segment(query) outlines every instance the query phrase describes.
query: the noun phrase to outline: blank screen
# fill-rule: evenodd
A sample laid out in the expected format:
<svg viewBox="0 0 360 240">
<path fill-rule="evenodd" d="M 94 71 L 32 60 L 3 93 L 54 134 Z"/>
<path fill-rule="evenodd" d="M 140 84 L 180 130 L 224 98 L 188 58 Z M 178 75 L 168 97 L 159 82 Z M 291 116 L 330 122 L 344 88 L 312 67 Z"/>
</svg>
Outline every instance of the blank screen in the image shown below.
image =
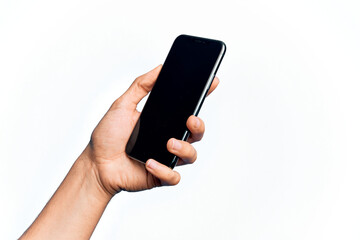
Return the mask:
<svg viewBox="0 0 360 240">
<path fill-rule="evenodd" d="M 162 69 L 145 105 L 128 144 L 127 151 L 130 156 L 145 163 L 150 158 L 154 159 L 168 166 L 174 162 L 175 156 L 167 151 L 167 141 L 173 137 L 180 140 L 186 138 L 187 129 L 186 122 L 191 115 L 196 114 L 196 107 L 203 99 L 201 97 L 222 50 L 222 42 L 218 41 L 182 35 L 175 40 L 167 57 L 163 65 Z"/>
</svg>

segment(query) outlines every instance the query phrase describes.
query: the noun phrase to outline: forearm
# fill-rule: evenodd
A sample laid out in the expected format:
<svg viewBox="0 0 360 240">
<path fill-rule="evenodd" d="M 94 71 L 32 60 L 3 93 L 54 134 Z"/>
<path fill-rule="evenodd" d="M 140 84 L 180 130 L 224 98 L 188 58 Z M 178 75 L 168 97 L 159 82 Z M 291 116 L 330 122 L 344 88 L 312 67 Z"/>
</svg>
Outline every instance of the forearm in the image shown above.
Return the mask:
<svg viewBox="0 0 360 240">
<path fill-rule="evenodd" d="M 96 173 L 90 160 L 87 155 L 87 150 L 85 150 L 76 161 L 63 181 L 55 193 L 34 222 L 20 239 L 89 239 L 97 224 L 102 214 L 111 198 L 100 186 L 97 180 Z"/>
</svg>

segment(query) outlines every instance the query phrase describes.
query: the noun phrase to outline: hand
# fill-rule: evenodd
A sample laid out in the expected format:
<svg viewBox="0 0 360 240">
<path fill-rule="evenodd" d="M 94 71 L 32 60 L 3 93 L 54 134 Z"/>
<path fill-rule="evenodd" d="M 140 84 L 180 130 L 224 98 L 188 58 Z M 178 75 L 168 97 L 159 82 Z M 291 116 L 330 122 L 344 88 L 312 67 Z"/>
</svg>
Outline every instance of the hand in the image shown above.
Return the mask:
<svg viewBox="0 0 360 240">
<path fill-rule="evenodd" d="M 180 177 L 179 173 L 160 163 L 153 159 L 149 159 L 145 165 L 129 158 L 125 152 L 126 145 L 132 131 L 140 115 L 136 108 L 141 99 L 145 97 L 151 90 L 161 69 L 161 65 L 151 71 L 137 78 L 126 92 L 114 102 L 108 111 L 92 133 L 91 140 L 84 152 L 91 161 L 97 181 L 105 192 L 111 196 L 122 190 L 131 191 L 138 191 L 164 185 L 175 185 L 179 183 Z M 201 140 L 205 129 L 204 122 L 199 118 L 194 116 L 190 116 L 187 121 L 187 126 L 191 133 L 187 142 L 174 139 L 169 139 L 167 146 L 168 151 L 176 155 L 180 158 L 177 165 L 191 164 L 196 160 L 197 154 L 195 149 L 191 143 Z M 210 88 L 209 93 L 215 89 L 219 82 L 216 76 Z"/>
<path fill-rule="evenodd" d="M 127 91 L 115 101 L 93 132 L 90 142 L 83 152 L 75 162 L 67 175 L 57 190 L 33 223 L 20 238 L 23 239 L 89 239 L 112 196 L 121 190 L 134 191 L 144 190 L 163 185 L 176 185 L 180 180 L 180 174 L 152 159 L 148 160 L 145 165 L 129 158 L 125 152 L 125 147 L 132 131 L 140 115 L 136 108 L 141 99 L 146 96 L 153 86 L 160 71 L 161 65 L 151 71 L 137 78 Z M 193 163 L 196 159 L 196 151 L 190 143 L 200 140 L 204 133 L 205 128 L 202 120 L 194 116 L 190 116 L 186 124 L 191 133 L 188 142 L 181 141 L 174 139 L 169 139 L 167 147 L 170 152 L 180 157 L 178 165 Z M 219 82 L 216 77 L 210 88 L 209 93 L 215 89 Z"/>
</svg>

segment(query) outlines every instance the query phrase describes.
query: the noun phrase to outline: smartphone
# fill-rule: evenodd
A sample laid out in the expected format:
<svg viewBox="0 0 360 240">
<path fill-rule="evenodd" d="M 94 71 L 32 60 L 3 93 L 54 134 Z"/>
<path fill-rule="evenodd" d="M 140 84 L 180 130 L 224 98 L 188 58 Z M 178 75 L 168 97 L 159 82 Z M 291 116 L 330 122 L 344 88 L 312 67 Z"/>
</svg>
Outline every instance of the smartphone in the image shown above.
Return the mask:
<svg viewBox="0 0 360 240">
<path fill-rule="evenodd" d="M 150 158 L 154 159 L 163 164 L 172 168 L 176 165 L 179 158 L 167 150 L 167 143 L 170 138 L 174 138 L 186 141 L 190 133 L 186 126 L 187 119 L 192 115 L 197 116 L 221 62 L 226 50 L 226 46 L 222 41 L 209 39 L 186 35 L 180 35 L 175 40 L 171 48 L 150 94 L 145 104 L 126 146 L 126 152 L 129 157 L 140 162 L 144 163 Z"/>
</svg>

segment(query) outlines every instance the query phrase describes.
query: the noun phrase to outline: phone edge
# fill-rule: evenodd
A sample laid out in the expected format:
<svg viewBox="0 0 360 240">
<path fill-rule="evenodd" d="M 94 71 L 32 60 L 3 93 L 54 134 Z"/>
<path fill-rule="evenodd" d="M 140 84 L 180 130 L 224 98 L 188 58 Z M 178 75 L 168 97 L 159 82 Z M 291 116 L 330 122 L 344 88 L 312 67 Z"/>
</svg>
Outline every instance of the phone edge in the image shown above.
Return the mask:
<svg viewBox="0 0 360 240">
<path fill-rule="evenodd" d="M 217 40 L 213 40 L 211 41 L 216 41 L 220 43 L 222 46 L 221 50 L 209 78 L 203 91 L 199 101 L 195 108 L 195 109 L 192 115 L 197 116 L 198 116 L 199 113 L 207 94 L 214 79 L 222 61 L 225 54 L 227 48 L 225 43 L 223 41 Z M 173 169 L 175 167 L 179 157 L 175 155 L 169 167 Z M 183 141 L 187 141 L 187 140 L 190 135 L 190 134 L 189 130 L 186 130 L 181 140 Z"/>
</svg>

